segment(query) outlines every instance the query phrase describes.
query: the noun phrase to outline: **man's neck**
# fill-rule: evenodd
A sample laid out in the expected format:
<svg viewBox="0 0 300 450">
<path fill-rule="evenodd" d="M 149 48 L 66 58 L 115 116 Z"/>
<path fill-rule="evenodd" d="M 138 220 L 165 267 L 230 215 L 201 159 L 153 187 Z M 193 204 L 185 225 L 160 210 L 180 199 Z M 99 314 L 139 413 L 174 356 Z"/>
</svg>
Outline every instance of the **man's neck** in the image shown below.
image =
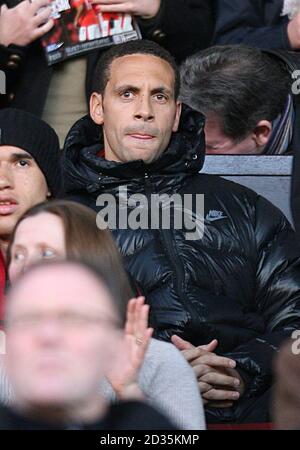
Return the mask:
<svg viewBox="0 0 300 450">
<path fill-rule="evenodd" d="M 104 158 L 108 161 L 121 163 L 122 162 L 113 151 L 109 148 L 107 150 L 107 148 L 103 150 L 104 156 Z"/>
</svg>

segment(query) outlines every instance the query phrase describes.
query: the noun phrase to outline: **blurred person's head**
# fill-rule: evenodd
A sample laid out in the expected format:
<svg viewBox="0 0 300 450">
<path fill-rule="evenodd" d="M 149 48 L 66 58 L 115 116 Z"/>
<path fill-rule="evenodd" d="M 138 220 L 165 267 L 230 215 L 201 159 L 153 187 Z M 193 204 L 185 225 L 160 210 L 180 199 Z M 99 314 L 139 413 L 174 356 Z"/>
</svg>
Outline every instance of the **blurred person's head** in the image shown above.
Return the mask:
<svg viewBox="0 0 300 450">
<path fill-rule="evenodd" d="M 0 242 L 4 248 L 17 221 L 27 209 L 47 199 L 57 197 L 62 191 L 62 182 L 60 152 L 58 137 L 52 128 L 38 118 L 24 111 L 9 108 L 0 110 Z"/>
<path fill-rule="evenodd" d="M 109 229 L 98 229 L 96 222 L 97 215 L 92 209 L 75 202 L 60 200 L 56 200 L 37 205 L 26 212 L 19 220 L 11 236 L 7 254 L 7 258 L 9 278 L 12 283 L 32 265 L 41 261 L 71 258 L 85 262 L 110 271 L 115 280 L 115 285 L 123 299 L 123 318 L 125 319 L 126 304 L 133 295 L 123 264 L 122 259 Z"/>
<path fill-rule="evenodd" d="M 287 71 L 278 60 L 258 49 L 242 46 L 216 46 L 200 52 L 188 58 L 181 68 L 181 100 L 206 116 L 205 134 L 206 138 L 206 153 L 211 154 L 262 154 L 271 137 L 273 129 L 273 123 L 283 112 L 286 106 L 291 84 L 291 80 Z"/>
<path fill-rule="evenodd" d="M 119 306 L 121 302 L 114 288 L 114 281 L 109 272 L 75 261 L 57 261 L 33 266 L 15 282 L 9 293 L 5 320 L 6 342 L 5 368 L 14 391 L 14 406 L 24 414 L 35 415 L 40 419 L 80 421 L 87 422 L 96 420 L 102 410 L 103 404 L 99 395 L 99 383 L 111 366 L 115 352 L 120 343 L 122 322 Z"/>
<path fill-rule="evenodd" d="M 171 138 L 172 133 L 178 131 L 181 109 L 181 105 L 178 98 L 180 83 L 180 75 L 174 59 L 168 52 L 157 44 L 146 40 L 141 40 L 114 46 L 100 57 L 95 71 L 93 85 L 93 93 L 90 100 L 90 115 L 95 123 L 103 126 L 105 158 L 112 161 L 123 162 L 142 160 L 146 163 L 150 163 L 158 159 L 167 148 Z"/>
</svg>

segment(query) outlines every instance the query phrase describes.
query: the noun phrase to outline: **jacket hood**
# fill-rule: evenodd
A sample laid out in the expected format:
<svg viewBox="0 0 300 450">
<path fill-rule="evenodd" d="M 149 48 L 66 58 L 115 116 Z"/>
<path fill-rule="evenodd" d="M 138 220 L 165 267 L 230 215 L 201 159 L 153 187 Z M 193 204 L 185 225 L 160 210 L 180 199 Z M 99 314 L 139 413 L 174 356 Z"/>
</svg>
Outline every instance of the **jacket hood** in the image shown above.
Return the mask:
<svg viewBox="0 0 300 450">
<path fill-rule="evenodd" d="M 95 192 L 104 187 L 111 187 L 143 177 L 147 174 L 157 176 L 177 177 L 180 173 L 181 179 L 199 172 L 203 166 L 205 155 L 204 116 L 184 104 L 178 132 L 173 133 L 168 147 L 159 159 L 150 164 L 146 164 L 141 160 L 123 163 L 108 161 L 98 154 L 104 148 L 102 127 L 97 126 L 88 115 L 76 122 L 69 132 L 65 142 L 63 154 L 63 163 L 66 192 L 69 193 L 81 191 Z"/>
</svg>

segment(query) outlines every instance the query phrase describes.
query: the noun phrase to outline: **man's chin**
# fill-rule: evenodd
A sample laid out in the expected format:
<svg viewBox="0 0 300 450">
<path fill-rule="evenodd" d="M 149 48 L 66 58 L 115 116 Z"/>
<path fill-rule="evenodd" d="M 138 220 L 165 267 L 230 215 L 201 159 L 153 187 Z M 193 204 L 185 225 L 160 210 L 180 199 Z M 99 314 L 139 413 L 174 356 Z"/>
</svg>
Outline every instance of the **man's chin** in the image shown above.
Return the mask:
<svg viewBox="0 0 300 450">
<path fill-rule="evenodd" d="M 141 160 L 146 164 L 148 165 L 152 163 L 157 160 L 161 156 L 161 152 L 159 150 L 155 149 L 135 148 L 136 149 L 131 149 L 127 151 L 125 155 L 126 161 L 127 162 L 131 162 Z"/>
<path fill-rule="evenodd" d="M 66 402 L 68 397 L 66 393 L 67 391 L 66 387 L 62 388 L 61 386 L 53 386 L 44 384 L 44 386 L 35 386 L 31 391 L 31 395 L 29 396 L 30 400 L 33 405 L 58 407 Z M 45 385 L 48 386 L 46 390 Z"/>
<path fill-rule="evenodd" d="M 1 238 L 2 237 L 9 236 L 11 235 L 18 220 L 18 216 L 16 215 L 11 215 L 7 216 L 0 216 L 0 240 Z"/>
</svg>

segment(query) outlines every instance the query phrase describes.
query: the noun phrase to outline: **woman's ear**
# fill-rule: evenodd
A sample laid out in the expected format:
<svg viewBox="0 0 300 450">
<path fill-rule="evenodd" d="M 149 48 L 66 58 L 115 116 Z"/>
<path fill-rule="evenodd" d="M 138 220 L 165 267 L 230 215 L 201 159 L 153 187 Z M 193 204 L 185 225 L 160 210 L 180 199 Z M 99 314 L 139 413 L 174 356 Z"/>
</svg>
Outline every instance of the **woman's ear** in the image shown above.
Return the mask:
<svg viewBox="0 0 300 450">
<path fill-rule="evenodd" d="M 91 95 L 90 100 L 90 115 L 92 119 L 95 123 L 99 125 L 103 125 L 104 121 L 103 104 L 103 97 L 102 95 L 95 92 Z"/>
</svg>

